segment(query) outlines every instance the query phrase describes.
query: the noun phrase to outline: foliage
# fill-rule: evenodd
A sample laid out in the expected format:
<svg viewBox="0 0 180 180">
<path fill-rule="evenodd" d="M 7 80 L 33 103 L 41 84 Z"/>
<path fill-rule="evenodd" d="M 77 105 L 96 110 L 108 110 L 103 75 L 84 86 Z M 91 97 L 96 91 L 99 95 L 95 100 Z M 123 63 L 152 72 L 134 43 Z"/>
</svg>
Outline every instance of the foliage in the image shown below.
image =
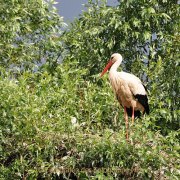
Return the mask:
<svg viewBox="0 0 180 180">
<path fill-rule="evenodd" d="M 91 0 L 88 5 L 88 11 L 83 13 L 80 19 L 75 20 L 72 24 L 72 27 L 65 34 L 64 40 L 69 51 L 70 57 L 78 60 L 80 66 L 90 68 L 90 74 L 94 74 L 99 73 L 109 57 L 111 53 L 118 52 L 123 55 L 127 70 L 138 74 L 137 68 L 140 68 L 143 64 L 149 64 L 157 61 L 158 55 L 164 57 L 165 50 L 162 51 L 163 44 L 162 43 L 167 40 L 167 36 L 174 36 L 179 30 L 178 26 L 179 22 L 178 16 L 179 12 L 179 8 L 176 1 L 160 1 L 156 0 L 150 1 L 136 0 L 122 0 L 117 7 L 112 7 L 106 6 L 106 3 L 99 3 L 99 0 L 94 4 Z M 169 44 L 173 41 L 169 39 Z M 135 64 L 136 69 L 132 68 Z M 153 56 L 156 51 L 156 57 Z M 141 75 L 140 71 L 138 75 Z"/>
<path fill-rule="evenodd" d="M 105 2 L 98 1 L 94 3 L 90 0 L 88 4 L 88 11 L 83 13 L 80 19 L 75 20 L 69 30 L 61 34 L 62 20 L 56 13 L 51 5 L 52 1 L 32 1 L 27 4 L 19 0 L 1 2 L 1 12 L 3 18 L 1 30 L 5 35 L 1 37 L 0 98 L 0 179 L 140 179 L 179 179 L 179 173 L 179 114 L 179 41 L 178 18 L 179 8 L 175 1 L 165 1 L 121 0 L 117 7 L 108 7 Z M 110 89 L 107 74 L 101 80 L 98 74 L 102 69 L 111 53 L 116 51 L 120 52 L 124 57 L 123 69 L 130 71 L 144 80 L 149 89 L 149 101 L 151 110 L 150 115 L 135 120 L 135 125 L 130 125 L 130 142 L 125 141 L 125 125 L 122 107 L 119 111 L 118 103 Z M 58 64 L 58 57 L 61 52 L 66 53 L 63 64 Z M 32 68 L 45 57 L 46 63 L 36 69 Z M 22 68 L 14 74 L 10 69 L 18 66 Z M 62 51 L 65 47 L 66 51 Z"/>
<path fill-rule="evenodd" d="M 111 54 L 111 53 L 118 52 L 122 54 L 124 58 L 123 65 L 124 71 L 129 71 L 138 76 L 145 84 L 151 93 L 150 95 L 151 99 L 150 103 L 151 107 L 152 121 L 157 121 L 157 125 L 161 130 L 163 134 L 170 130 L 179 128 L 179 119 L 178 121 L 179 111 L 179 73 L 179 27 L 180 23 L 178 15 L 179 13 L 179 6 L 176 1 L 161 1 L 155 0 L 151 1 L 133 0 L 122 0 L 117 7 L 110 7 L 106 6 L 106 3 L 99 3 L 99 0 L 94 3 L 90 0 L 88 10 L 82 14 L 81 18 L 72 23 L 70 30 L 65 33 L 63 38 L 69 53 L 68 54 L 67 62 L 75 60 L 78 61 L 78 66 L 82 67 L 86 67 L 90 70 L 86 77 L 86 78 L 90 78 L 88 75 L 96 74 L 101 72 Z M 154 118 L 156 113 L 158 117 Z"/>
<path fill-rule="evenodd" d="M 1 6 L 0 11 L 1 20 L 0 23 L 0 34 L 1 32 L 0 41 L 0 65 L 6 68 L 19 68 L 34 69 L 35 64 L 37 69 L 37 63 L 45 63 L 41 61 L 49 62 L 49 67 L 56 65 L 59 54 L 62 48 L 62 44 L 57 40 L 61 33 L 61 28 L 64 24 L 61 17 L 57 14 L 56 9 L 52 6 L 54 1 L 47 2 L 42 0 L 22 1 L 24 0 L 11 0 L 9 1 L 2 1 L 0 5 Z"/>
<path fill-rule="evenodd" d="M 118 109 L 112 100 L 112 93 L 108 93 L 109 86 L 106 80 L 101 83 L 102 88 L 99 92 L 99 86 L 95 83 L 83 80 L 82 75 L 87 72 L 84 70 L 70 70 L 68 65 L 64 64 L 57 69 L 57 76 L 50 75 L 45 72 L 41 74 L 25 72 L 17 79 L 10 80 L 8 76 L 1 79 L 0 88 L 1 92 L 0 97 L 0 102 L 1 130 L 1 149 L 0 161 L 1 165 L 0 169 L 1 173 L 0 177 L 6 179 L 35 178 L 76 177 L 103 177 L 106 170 L 107 176 L 116 178 L 125 177 L 145 178 L 156 177 L 167 177 L 178 178 L 178 172 L 179 156 L 178 151 L 179 150 L 178 133 L 173 132 L 164 138 L 158 131 L 156 133 L 148 129 L 150 125 L 150 118 L 147 117 L 137 121 L 135 127 L 131 126 L 131 133 L 130 144 L 125 139 L 125 133 L 123 115 Z M 95 77 L 96 81 L 101 81 Z M 119 119 L 116 115 L 119 114 Z"/>
</svg>

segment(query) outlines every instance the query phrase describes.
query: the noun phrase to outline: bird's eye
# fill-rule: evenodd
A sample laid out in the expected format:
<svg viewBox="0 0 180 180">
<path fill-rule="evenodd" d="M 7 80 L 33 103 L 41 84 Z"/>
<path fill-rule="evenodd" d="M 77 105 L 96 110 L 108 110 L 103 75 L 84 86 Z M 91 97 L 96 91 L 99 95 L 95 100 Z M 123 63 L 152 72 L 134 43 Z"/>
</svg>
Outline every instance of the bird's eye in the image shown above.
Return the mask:
<svg viewBox="0 0 180 180">
<path fill-rule="evenodd" d="M 111 61 L 113 58 L 115 57 L 111 57 Z"/>
</svg>

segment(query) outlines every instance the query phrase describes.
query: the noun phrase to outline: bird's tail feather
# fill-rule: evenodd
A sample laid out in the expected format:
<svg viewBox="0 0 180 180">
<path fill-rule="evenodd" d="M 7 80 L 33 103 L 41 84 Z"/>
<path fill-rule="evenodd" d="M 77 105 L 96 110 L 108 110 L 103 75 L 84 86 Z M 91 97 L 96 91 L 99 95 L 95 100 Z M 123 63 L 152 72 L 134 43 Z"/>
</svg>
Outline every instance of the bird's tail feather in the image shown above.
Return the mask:
<svg viewBox="0 0 180 180">
<path fill-rule="evenodd" d="M 150 112 L 149 107 L 147 95 L 137 94 L 133 96 L 138 99 L 138 101 L 144 108 L 146 113 L 149 114 L 149 110 Z"/>
</svg>

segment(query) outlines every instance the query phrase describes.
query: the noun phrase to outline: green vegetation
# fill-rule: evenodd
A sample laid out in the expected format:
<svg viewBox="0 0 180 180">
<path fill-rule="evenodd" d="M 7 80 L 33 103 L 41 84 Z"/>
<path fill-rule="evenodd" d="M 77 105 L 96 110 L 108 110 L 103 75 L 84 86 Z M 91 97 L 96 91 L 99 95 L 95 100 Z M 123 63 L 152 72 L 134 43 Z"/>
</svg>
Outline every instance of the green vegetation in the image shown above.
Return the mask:
<svg viewBox="0 0 180 180">
<path fill-rule="evenodd" d="M 180 114 L 179 93 L 179 79 L 180 75 L 179 62 L 179 28 L 180 22 L 179 17 L 179 6 L 176 1 L 165 1 L 122 0 L 117 7 L 107 7 L 105 2 L 98 3 L 88 2 L 88 11 L 83 13 L 80 18 L 75 20 L 66 32 L 62 32 L 61 28 L 64 24 L 62 20 L 51 5 L 41 0 L 32 1 L 27 4 L 22 1 L 13 0 L 1 3 L 0 15 L 4 18 L 0 23 L 1 38 L 0 78 L 0 179 L 112 179 L 179 179 L 180 150 L 179 141 L 179 118 Z M 110 87 L 107 76 L 100 79 L 99 75 L 112 52 L 120 52 L 124 58 L 122 69 L 133 73 L 141 78 L 148 87 L 151 111 L 150 115 L 135 120 L 135 125 L 131 125 L 130 142 L 125 140 L 125 124 L 123 116 L 123 110 L 119 106 Z M 60 54 L 63 60 L 63 64 L 58 64 Z M 45 62 L 37 66 L 44 58 Z"/>
</svg>

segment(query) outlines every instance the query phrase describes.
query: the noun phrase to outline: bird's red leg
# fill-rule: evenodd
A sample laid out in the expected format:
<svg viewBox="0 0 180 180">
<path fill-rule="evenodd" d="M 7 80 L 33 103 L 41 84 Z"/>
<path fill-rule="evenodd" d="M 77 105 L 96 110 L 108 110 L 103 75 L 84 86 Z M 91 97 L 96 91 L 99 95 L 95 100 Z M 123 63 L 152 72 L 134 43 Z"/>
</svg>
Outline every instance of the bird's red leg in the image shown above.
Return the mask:
<svg viewBox="0 0 180 180">
<path fill-rule="evenodd" d="M 126 139 L 129 140 L 128 131 L 128 117 L 126 109 L 126 107 L 124 107 L 124 116 L 126 123 L 125 121 L 126 125 Z"/>
<path fill-rule="evenodd" d="M 134 107 L 132 105 L 132 124 L 134 124 Z"/>
</svg>

